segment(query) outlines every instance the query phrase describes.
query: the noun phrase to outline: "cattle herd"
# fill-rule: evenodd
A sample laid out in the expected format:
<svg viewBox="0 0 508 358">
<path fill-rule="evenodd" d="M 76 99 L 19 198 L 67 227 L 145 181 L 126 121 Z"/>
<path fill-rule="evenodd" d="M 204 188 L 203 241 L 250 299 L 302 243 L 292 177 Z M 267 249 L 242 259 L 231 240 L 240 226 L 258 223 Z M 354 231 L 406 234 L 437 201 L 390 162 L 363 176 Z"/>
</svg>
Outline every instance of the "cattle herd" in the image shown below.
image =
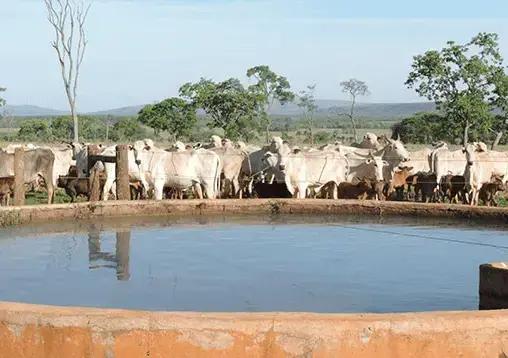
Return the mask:
<svg viewBox="0 0 508 358">
<path fill-rule="evenodd" d="M 409 153 L 401 141 L 367 133 L 362 142 L 348 146 L 338 143 L 325 145 L 318 148 L 302 148 L 290 145 L 279 137 L 274 137 L 269 145 L 259 147 L 212 136 L 210 143 L 184 144 L 178 141 L 170 148 L 158 148 L 151 139 L 135 142 L 128 150 L 128 170 L 132 199 L 234 198 L 273 197 L 392 200 L 405 200 L 495 205 L 498 192 L 504 191 L 508 175 L 508 152 L 491 151 L 481 142 L 470 143 L 458 150 L 450 150 L 445 143 L 435 143 L 432 147 Z M 9 205 L 14 183 L 14 149 L 20 146 L 24 147 L 24 181 L 29 190 L 46 190 L 51 204 L 56 187 L 61 187 L 74 201 L 79 194 L 89 198 L 92 180 L 98 180 L 102 200 L 108 200 L 115 197 L 115 163 L 98 161 L 89 171 L 88 145 L 70 143 L 57 146 L 10 145 L 0 150 L 0 194 L 3 205 Z M 101 156 L 115 156 L 116 145 L 105 147 L 99 146 Z"/>
</svg>

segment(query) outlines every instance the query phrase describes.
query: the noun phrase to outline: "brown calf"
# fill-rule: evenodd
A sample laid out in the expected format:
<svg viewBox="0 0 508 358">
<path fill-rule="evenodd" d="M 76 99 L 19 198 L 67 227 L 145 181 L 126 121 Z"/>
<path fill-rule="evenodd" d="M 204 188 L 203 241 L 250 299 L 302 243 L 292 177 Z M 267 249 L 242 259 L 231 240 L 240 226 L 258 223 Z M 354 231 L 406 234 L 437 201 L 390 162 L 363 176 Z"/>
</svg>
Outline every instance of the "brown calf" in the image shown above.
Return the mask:
<svg viewBox="0 0 508 358">
<path fill-rule="evenodd" d="M 395 191 L 396 193 L 395 200 L 404 200 L 404 191 L 408 191 L 408 185 L 407 180 L 411 175 L 410 173 L 413 167 L 403 167 L 393 173 L 393 176 L 388 188 L 386 195 L 389 199 Z"/>
<path fill-rule="evenodd" d="M 497 206 L 497 201 L 496 203 L 495 197 L 498 191 L 505 191 L 505 186 L 503 183 L 503 175 L 492 175 L 491 182 L 483 184 L 480 190 L 479 195 L 479 199 L 484 202 L 486 206 Z"/>
<path fill-rule="evenodd" d="M 418 198 L 418 194 L 421 193 L 422 202 L 426 202 L 426 203 L 430 201 L 434 202 L 436 198 L 435 197 L 435 190 L 437 187 L 437 178 L 436 174 L 432 173 L 425 173 L 421 172 L 416 175 L 415 193 Z"/>
<path fill-rule="evenodd" d="M 364 200 L 375 194 L 372 188 L 372 184 L 365 181 L 362 181 L 357 184 L 347 183 L 348 182 L 343 182 L 338 185 L 338 199 L 351 199 Z"/>
</svg>

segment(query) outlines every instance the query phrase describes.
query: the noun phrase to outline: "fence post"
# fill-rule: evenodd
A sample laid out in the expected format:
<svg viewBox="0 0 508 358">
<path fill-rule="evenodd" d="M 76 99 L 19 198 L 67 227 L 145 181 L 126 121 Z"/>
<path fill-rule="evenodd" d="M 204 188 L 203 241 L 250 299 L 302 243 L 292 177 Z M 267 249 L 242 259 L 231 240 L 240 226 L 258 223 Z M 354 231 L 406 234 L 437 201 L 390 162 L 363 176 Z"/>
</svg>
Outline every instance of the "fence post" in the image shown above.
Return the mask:
<svg viewBox="0 0 508 358">
<path fill-rule="evenodd" d="M 24 169 L 24 147 L 15 148 L 14 157 L 14 206 L 20 206 L 25 204 Z"/>
<path fill-rule="evenodd" d="M 128 171 L 128 157 L 129 145 L 117 145 L 116 150 L 116 180 L 117 200 L 130 200 L 129 172 Z"/>
<path fill-rule="evenodd" d="M 130 276 L 130 270 L 129 266 L 130 256 L 130 230 L 125 232 L 116 232 L 116 254 L 115 254 L 117 269 L 117 279 L 121 281 L 125 281 L 129 280 Z"/>
<path fill-rule="evenodd" d="M 92 156 L 100 155 L 100 149 L 98 145 L 87 145 L 88 162 L 87 169 L 88 183 L 89 197 L 89 201 L 94 202 L 100 200 L 100 174 L 95 168 L 96 161 L 92 160 Z"/>
<path fill-rule="evenodd" d="M 88 159 L 87 170 L 86 176 L 89 177 L 90 175 L 90 171 L 95 164 L 95 163 L 96 162 L 91 160 L 92 156 L 95 156 L 100 154 L 100 149 L 98 145 L 93 144 L 87 146 L 87 155 Z"/>
</svg>

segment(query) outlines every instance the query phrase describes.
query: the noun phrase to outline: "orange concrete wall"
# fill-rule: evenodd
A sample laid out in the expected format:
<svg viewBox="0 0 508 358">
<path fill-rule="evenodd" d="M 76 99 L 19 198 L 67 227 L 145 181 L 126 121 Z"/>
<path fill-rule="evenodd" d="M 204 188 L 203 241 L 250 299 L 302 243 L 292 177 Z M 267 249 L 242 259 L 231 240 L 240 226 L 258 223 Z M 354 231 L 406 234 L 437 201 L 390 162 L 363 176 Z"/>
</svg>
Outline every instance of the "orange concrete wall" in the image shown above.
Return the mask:
<svg viewBox="0 0 508 358">
<path fill-rule="evenodd" d="M 318 314 L 265 313 L 261 314 L 173 313 L 53 307 L 8 303 L 0 303 L 0 357 L 56 357 L 60 358 L 87 357 L 111 358 L 116 357 L 334 357 L 380 358 L 415 357 L 421 358 L 430 357 L 508 357 L 508 311 L 456 312 L 405 314 L 326 315 Z"/>
</svg>

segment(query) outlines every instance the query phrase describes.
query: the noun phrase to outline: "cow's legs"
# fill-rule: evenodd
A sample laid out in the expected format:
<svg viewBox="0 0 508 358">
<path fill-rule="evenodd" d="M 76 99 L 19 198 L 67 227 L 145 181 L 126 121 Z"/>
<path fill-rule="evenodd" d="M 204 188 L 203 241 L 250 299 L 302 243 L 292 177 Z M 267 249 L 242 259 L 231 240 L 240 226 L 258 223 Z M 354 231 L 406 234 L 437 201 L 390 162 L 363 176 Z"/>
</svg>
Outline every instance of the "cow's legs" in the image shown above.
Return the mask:
<svg viewBox="0 0 508 358">
<path fill-rule="evenodd" d="M 302 183 L 297 185 L 297 199 L 305 199 L 307 190 L 307 185 Z"/>
<path fill-rule="evenodd" d="M 157 200 L 162 200 L 163 198 L 164 180 L 160 179 L 156 179 L 154 182 L 154 199 Z"/>
<path fill-rule="evenodd" d="M 48 197 L 48 204 L 52 204 L 54 197 L 54 187 L 52 181 L 50 181 L 46 180 L 46 185 Z"/>
<path fill-rule="evenodd" d="M 113 186 L 114 180 L 114 178 L 112 178 L 109 176 L 108 176 L 104 185 L 103 192 L 103 201 L 107 201 L 109 196 L 109 193 Z"/>
<path fill-rule="evenodd" d="M 193 184 L 194 190 L 196 194 L 199 199 L 203 199 L 203 191 L 200 183 L 195 183 Z"/>
<path fill-rule="evenodd" d="M 231 181 L 232 191 L 233 197 L 236 198 L 236 197 L 241 198 L 241 190 L 238 177 L 234 177 Z"/>
</svg>

